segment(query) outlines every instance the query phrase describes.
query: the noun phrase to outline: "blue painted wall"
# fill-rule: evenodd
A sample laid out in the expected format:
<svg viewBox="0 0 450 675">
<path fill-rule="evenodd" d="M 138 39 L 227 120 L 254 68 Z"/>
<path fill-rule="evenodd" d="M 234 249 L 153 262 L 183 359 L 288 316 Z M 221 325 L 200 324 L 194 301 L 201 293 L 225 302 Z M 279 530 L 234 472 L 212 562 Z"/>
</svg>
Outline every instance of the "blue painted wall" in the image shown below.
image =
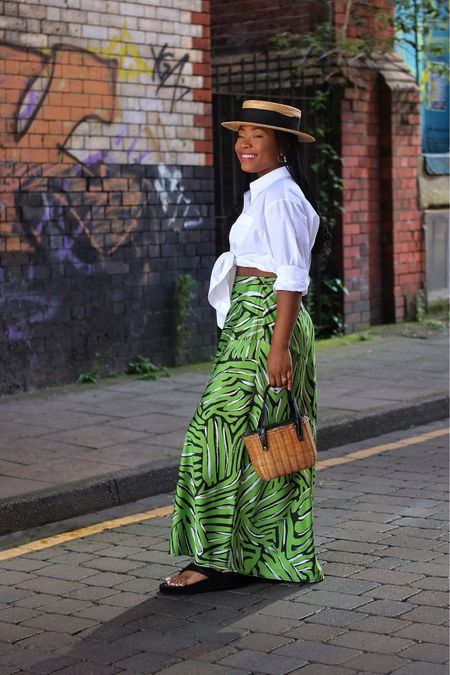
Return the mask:
<svg viewBox="0 0 450 675">
<path fill-rule="evenodd" d="M 421 25 L 422 21 L 419 6 L 417 17 L 417 29 L 405 35 L 397 34 L 396 49 L 409 66 L 421 89 L 422 149 L 424 153 L 437 153 L 442 154 L 449 153 L 449 85 L 447 77 L 438 75 L 433 69 L 433 62 L 449 63 L 448 43 L 449 39 L 449 29 L 443 2 L 439 0 L 435 0 L 436 7 L 442 7 L 441 18 L 435 21 L 432 32 L 427 36 L 427 43 L 425 44 Z M 437 59 L 427 51 L 427 46 L 433 44 L 443 48 L 443 55 Z M 413 44 L 405 44 L 405 39 L 411 42 Z M 420 51 L 423 44 L 424 52 Z"/>
</svg>

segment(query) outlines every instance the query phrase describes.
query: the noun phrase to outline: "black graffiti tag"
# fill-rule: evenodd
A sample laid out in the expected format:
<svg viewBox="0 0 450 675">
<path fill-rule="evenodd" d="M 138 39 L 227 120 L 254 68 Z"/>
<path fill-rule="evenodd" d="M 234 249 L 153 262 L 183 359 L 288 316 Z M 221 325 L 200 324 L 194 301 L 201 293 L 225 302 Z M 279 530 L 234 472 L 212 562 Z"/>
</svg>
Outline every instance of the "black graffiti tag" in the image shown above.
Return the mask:
<svg viewBox="0 0 450 675">
<path fill-rule="evenodd" d="M 184 55 L 173 64 L 174 58 L 174 53 L 167 50 L 167 43 L 157 51 L 153 46 L 151 47 L 152 55 L 154 62 L 153 81 L 158 82 L 156 93 L 162 88 L 168 88 L 173 90 L 170 112 L 173 112 L 175 103 L 181 100 L 190 92 L 191 88 L 181 82 L 182 73 L 185 66 L 189 59 L 189 53 Z"/>
</svg>

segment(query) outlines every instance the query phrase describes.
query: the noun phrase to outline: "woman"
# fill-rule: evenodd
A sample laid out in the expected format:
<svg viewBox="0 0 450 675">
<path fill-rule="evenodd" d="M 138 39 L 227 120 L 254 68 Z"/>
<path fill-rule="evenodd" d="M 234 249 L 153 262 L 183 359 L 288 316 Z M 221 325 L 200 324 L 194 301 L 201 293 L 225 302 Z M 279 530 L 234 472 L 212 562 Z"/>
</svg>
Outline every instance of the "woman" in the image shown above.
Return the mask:
<svg viewBox="0 0 450 675">
<path fill-rule="evenodd" d="M 284 389 L 292 390 L 302 412 L 311 418 L 314 434 L 316 414 L 314 337 L 312 322 L 301 301 L 308 288 L 311 253 L 319 228 L 320 218 L 303 191 L 312 197 L 311 190 L 300 168 L 299 141 L 312 143 L 315 139 L 299 130 L 301 111 L 293 107 L 270 102 L 246 100 L 243 104 L 239 121 L 221 123 L 227 128 L 238 132 L 235 148 L 243 173 L 255 178 L 243 196 L 240 214 L 230 230 L 230 250 L 219 257 L 213 268 L 208 299 L 217 311 L 217 322 L 222 331 L 210 378 L 186 434 L 175 501 L 170 546 L 171 555 L 190 555 L 194 562 L 159 586 L 162 593 L 183 594 L 235 587 L 255 578 L 311 583 L 323 580 L 323 574 L 315 553 L 312 514 L 315 468 L 263 482 L 254 472 L 242 440 L 243 432 L 256 429 L 262 406 L 263 395 L 268 382 L 272 387 L 267 398 L 268 424 L 288 419 L 288 398 Z"/>
</svg>

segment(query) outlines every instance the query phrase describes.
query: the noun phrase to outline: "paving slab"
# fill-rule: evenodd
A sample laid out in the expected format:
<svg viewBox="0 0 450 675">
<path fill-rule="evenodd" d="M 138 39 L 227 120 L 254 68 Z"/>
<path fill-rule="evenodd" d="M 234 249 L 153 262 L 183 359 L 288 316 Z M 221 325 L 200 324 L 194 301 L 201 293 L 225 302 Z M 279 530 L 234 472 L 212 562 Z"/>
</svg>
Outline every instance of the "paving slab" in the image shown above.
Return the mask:
<svg viewBox="0 0 450 675">
<path fill-rule="evenodd" d="M 186 429 L 208 379 L 210 364 L 202 364 L 193 372 L 173 371 L 172 376 L 149 381 L 130 378 L 104 381 L 94 385 L 72 385 L 0 398 L 2 433 L 0 440 L 0 534 L 11 532 L 129 502 L 173 489 L 176 481 L 179 457 Z M 385 432 L 400 430 L 445 417 L 448 413 L 448 331 L 446 327 L 432 329 L 420 324 L 401 324 L 370 330 L 370 340 L 341 339 L 319 342 L 317 347 L 319 427 L 318 453 L 354 441 L 359 442 Z M 428 517 L 428 508 L 434 504 L 431 491 L 441 489 L 430 480 L 428 498 L 405 500 L 401 490 L 411 489 L 423 473 L 420 461 L 398 477 L 398 494 L 387 496 L 373 521 L 370 514 L 375 512 L 372 491 L 385 492 L 383 461 L 368 461 L 365 487 L 354 498 L 365 503 L 366 520 L 346 526 L 353 530 L 353 542 L 365 540 L 366 528 L 373 532 L 372 541 L 383 541 L 390 528 L 389 519 L 396 514 L 397 500 L 403 500 L 403 515 L 420 520 Z M 410 564 L 428 563 L 431 558 L 425 540 L 421 549 L 408 541 L 408 533 L 404 531 L 405 539 L 391 540 L 387 545 L 398 548 L 391 554 Z M 366 560 L 334 553 L 333 563 L 358 565 Z"/>
<path fill-rule="evenodd" d="M 444 675 L 448 669 L 447 609 L 442 606 L 446 590 L 425 587 L 427 581 L 445 582 L 431 563 L 419 563 L 424 566 L 419 572 L 372 568 L 375 561 L 391 560 L 390 547 L 371 542 L 371 528 L 360 529 L 367 541 L 325 536 L 330 527 L 332 507 L 341 491 L 343 503 L 349 481 L 357 493 L 363 492 L 369 468 L 379 463 L 385 471 L 384 489 L 374 504 L 382 504 L 383 496 L 393 497 L 392 535 L 412 526 L 409 515 L 401 515 L 411 496 L 398 499 L 397 480 L 407 467 L 426 452 L 432 464 L 445 466 L 446 449 L 432 439 L 318 471 L 314 516 L 318 555 L 325 571 L 325 581 L 310 587 L 266 582 L 222 593 L 208 593 L 188 598 L 162 597 L 157 591 L 160 578 L 179 569 L 184 559 L 171 558 L 167 552 L 171 516 L 116 527 L 72 540 L 72 534 L 51 547 L 0 561 L 0 577 L 7 594 L 0 598 L 0 672 L 54 673 L 104 675 L 112 673 L 204 675 L 251 675 L 293 673 L 317 675 L 350 675 L 358 673 L 402 673 L 406 675 Z M 59 524 L 49 524 L 25 534 L 17 533 L 0 538 L 0 549 L 29 537 L 42 541 L 56 531 L 68 531 L 122 514 L 137 513 L 169 503 L 170 497 L 165 495 Z M 351 569 L 326 561 L 329 551 L 351 552 L 353 545 L 366 559 Z M 354 524 L 367 509 L 365 501 L 347 500 L 347 507 L 336 511 L 336 523 L 343 519 Z M 401 433 L 386 434 L 377 441 L 381 445 L 445 427 L 442 421 Z M 441 544 L 445 534 L 440 520 L 433 517 L 434 507 L 427 503 L 429 542 Z M 370 447 L 373 440 L 331 449 L 328 456 L 338 458 L 349 454 L 355 445 Z M 412 487 L 419 499 L 443 503 L 446 496 L 442 489 L 435 500 L 423 496 L 423 483 L 415 483 Z"/>
</svg>

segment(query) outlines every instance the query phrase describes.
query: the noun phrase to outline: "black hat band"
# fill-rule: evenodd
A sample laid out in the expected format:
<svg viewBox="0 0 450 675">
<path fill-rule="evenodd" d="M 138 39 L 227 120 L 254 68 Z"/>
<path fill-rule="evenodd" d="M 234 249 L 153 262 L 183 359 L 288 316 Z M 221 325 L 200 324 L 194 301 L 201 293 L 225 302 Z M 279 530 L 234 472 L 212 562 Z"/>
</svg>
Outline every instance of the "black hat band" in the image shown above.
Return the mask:
<svg viewBox="0 0 450 675">
<path fill-rule="evenodd" d="M 291 131 L 299 131 L 300 127 L 300 117 L 290 117 L 273 111 L 254 108 L 243 108 L 240 115 L 242 123 L 246 122 L 281 127 Z"/>
</svg>

